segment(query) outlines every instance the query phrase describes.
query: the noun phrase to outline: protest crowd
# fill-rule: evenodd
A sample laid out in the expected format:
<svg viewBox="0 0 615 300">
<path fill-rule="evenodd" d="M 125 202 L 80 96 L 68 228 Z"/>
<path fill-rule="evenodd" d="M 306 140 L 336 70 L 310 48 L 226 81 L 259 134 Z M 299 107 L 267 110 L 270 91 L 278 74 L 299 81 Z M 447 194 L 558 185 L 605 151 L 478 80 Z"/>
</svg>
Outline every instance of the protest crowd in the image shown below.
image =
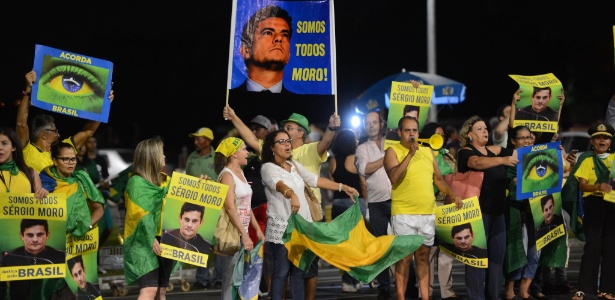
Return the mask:
<svg viewBox="0 0 615 300">
<path fill-rule="evenodd" d="M 185 264 L 197 266 L 195 281 L 189 283 L 192 289 L 221 289 L 221 299 L 315 299 L 319 269 L 325 263 L 340 269 L 341 292 L 351 294 L 370 288 L 378 289 L 377 299 L 469 299 L 548 299 L 548 295 L 565 294 L 574 300 L 615 298 L 615 250 L 615 192 L 615 155 L 611 149 L 615 123 L 615 96 L 587 129 L 590 150 L 564 149 L 559 135 L 565 91 L 555 76 L 531 86 L 532 76 L 510 76 L 520 84 L 511 101 L 504 101 L 493 116 L 479 116 L 469 112 L 460 126 L 430 119 L 428 112 L 434 87 L 411 79 L 399 95 L 406 103 L 392 101 L 389 108 L 375 106 L 362 114 L 361 126 L 347 128 L 338 111 L 321 107 L 318 116 L 286 107 L 263 105 L 246 117 L 240 109 L 242 97 L 251 101 L 290 99 L 298 103 L 312 96 L 331 96 L 333 90 L 324 84 L 315 89 L 282 81 L 285 67 L 291 57 L 292 19 L 287 10 L 271 4 L 246 17 L 245 26 L 237 26 L 241 37 L 237 57 L 245 76 L 231 76 L 226 104 L 211 104 L 208 108 L 221 112 L 218 119 L 190 120 L 196 131 L 178 133 L 194 145 L 194 151 L 184 151 L 175 170 L 165 156 L 164 137 L 136 137 L 130 142 L 134 151 L 133 163 L 116 178 L 110 178 L 110 164 L 97 152 L 115 140 L 100 130 L 101 121 L 88 118 L 79 131 L 66 134 L 57 128 L 78 128 L 76 114 L 108 112 L 115 98 L 111 80 L 97 88 L 105 94 L 83 102 L 52 106 L 51 112 L 31 115 L 31 106 L 45 109 L 39 98 L 58 86 L 76 93 L 82 88 L 79 76 L 64 75 L 57 83 L 38 84 L 51 73 L 27 72 L 15 124 L 0 123 L 0 199 L 15 207 L 0 217 L 3 232 L 15 231 L 14 237 L 0 240 L 0 299 L 101 299 L 101 294 L 91 275 L 106 273 L 96 255 L 120 226 L 125 284 L 139 287 L 139 299 L 165 299 L 171 275 Z M 578 282 L 570 282 L 566 275 L 570 237 L 585 242 Z M 454 291 L 452 279 L 453 262 L 463 263 L 465 290 Z M 117 205 L 126 219 L 115 225 L 109 207 Z M 289 117 L 279 121 L 269 116 L 281 109 Z M 53 111 L 69 118 L 57 125 Z M 325 115 L 325 125 L 308 121 Z M 275 43 L 275 55 L 261 49 Z M 23 217 L 36 209 L 39 217 Z"/>
</svg>

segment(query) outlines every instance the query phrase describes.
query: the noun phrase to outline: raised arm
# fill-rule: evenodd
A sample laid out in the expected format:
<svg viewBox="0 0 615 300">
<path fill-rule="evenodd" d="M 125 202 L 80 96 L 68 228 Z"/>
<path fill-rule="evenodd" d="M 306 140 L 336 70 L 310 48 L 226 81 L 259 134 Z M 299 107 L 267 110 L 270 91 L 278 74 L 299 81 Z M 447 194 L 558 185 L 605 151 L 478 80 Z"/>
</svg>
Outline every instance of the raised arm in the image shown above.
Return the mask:
<svg viewBox="0 0 615 300">
<path fill-rule="evenodd" d="M 329 122 L 326 130 L 322 137 L 321 141 L 318 142 L 317 147 L 317 151 L 319 156 L 323 156 L 324 154 L 330 146 L 332 142 L 335 135 L 335 132 L 342 122 L 338 114 L 334 114 L 329 118 Z"/>
<path fill-rule="evenodd" d="M 89 121 L 84 124 L 84 126 L 81 131 L 72 136 L 75 144 L 75 149 L 80 149 L 86 142 L 88 138 L 92 137 L 98 128 L 101 122 L 95 121 Z M 109 99 L 112 103 L 114 99 L 114 94 L 113 90 L 110 91 Z"/>
<path fill-rule="evenodd" d="M 615 95 L 613 95 L 607 106 L 606 119 L 607 123 L 615 127 Z"/>
<path fill-rule="evenodd" d="M 23 96 L 19 105 L 17 113 L 16 126 L 16 132 L 20 141 L 22 148 L 26 146 L 29 141 L 29 135 L 28 118 L 30 102 L 30 94 L 32 89 L 32 85 L 36 82 L 37 76 L 35 71 L 30 71 L 25 75 L 26 85 Z"/>
<path fill-rule="evenodd" d="M 523 90 L 519 89 L 513 94 L 513 96 L 511 104 L 511 112 L 509 118 L 509 126 L 510 128 L 514 128 L 514 123 L 516 112 L 516 105 L 517 103 L 520 99 L 520 94 L 522 91 Z"/>
<path fill-rule="evenodd" d="M 562 87 L 561 92 L 557 97 L 558 98 L 560 102 L 559 101 L 558 119 L 557 118 L 558 122 L 560 119 L 563 106 L 565 99 L 565 95 L 564 90 Z"/>
<path fill-rule="evenodd" d="M 231 121 L 234 126 L 238 131 L 240 136 L 244 141 L 246 145 L 255 151 L 255 153 L 260 154 L 260 144 L 258 139 L 249 127 L 235 114 L 234 110 L 227 105 L 223 110 L 223 117 L 226 119 Z"/>
</svg>

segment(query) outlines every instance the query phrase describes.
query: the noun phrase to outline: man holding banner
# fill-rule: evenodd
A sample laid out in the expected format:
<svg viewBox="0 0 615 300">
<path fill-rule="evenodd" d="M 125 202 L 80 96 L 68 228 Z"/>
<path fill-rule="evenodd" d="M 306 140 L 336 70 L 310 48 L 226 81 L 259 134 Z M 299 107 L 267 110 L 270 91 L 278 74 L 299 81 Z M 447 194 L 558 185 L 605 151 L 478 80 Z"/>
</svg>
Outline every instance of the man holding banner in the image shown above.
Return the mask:
<svg viewBox="0 0 615 300">
<path fill-rule="evenodd" d="M 400 137 L 400 142 L 386 149 L 384 160 L 384 166 L 392 185 L 392 197 L 391 225 L 395 236 L 408 235 L 420 235 L 425 236 L 425 240 L 415 253 L 416 257 L 416 270 L 420 291 L 429 291 L 429 254 L 435 238 L 435 196 L 433 190 L 434 184 L 442 192 L 450 196 L 460 209 L 462 204 L 461 200 L 445 181 L 441 174 L 433 153 L 429 147 L 419 147 L 416 140 L 419 136 L 419 124 L 416 118 L 405 116 L 398 121 L 398 133 Z M 395 280 L 398 299 L 404 299 L 408 277 L 409 265 L 412 259 L 412 254 L 397 262 L 395 272 Z M 425 300 L 429 299 L 428 293 L 422 293 L 421 298 Z"/>
</svg>

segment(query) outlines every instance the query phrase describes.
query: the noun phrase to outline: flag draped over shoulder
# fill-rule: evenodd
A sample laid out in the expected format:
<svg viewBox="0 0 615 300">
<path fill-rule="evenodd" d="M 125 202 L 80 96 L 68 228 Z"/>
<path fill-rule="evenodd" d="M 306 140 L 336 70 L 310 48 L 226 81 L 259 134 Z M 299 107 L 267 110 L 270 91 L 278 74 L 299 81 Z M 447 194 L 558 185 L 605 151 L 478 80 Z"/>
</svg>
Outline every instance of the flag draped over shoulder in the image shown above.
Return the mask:
<svg viewBox="0 0 615 300">
<path fill-rule="evenodd" d="M 121 198 L 122 198 L 127 184 L 128 180 L 132 174 L 133 169 L 133 165 L 130 165 L 129 167 L 119 173 L 115 179 L 111 179 L 110 191 L 110 195 L 109 199 L 115 203 L 119 203 Z"/>
<path fill-rule="evenodd" d="M 368 231 L 363 220 L 358 202 L 354 203 L 350 208 L 329 223 L 319 222 L 309 222 L 297 214 L 292 214 L 283 238 L 285 246 L 288 250 L 288 257 L 291 262 L 300 269 L 307 270 L 316 255 L 340 270 L 348 272 L 349 275 L 362 282 L 370 282 L 382 271 L 399 260 L 413 253 L 424 242 L 424 237 L 419 235 L 397 236 L 390 235 L 375 237 Z"/>
<path fill-rule="evenodd" d="M 69 177 L 64 177 L 60 176 L 55 165 L 44 169 L 40 174 L 43 187 L 51 193 L 66 193 L 67 211 L 66 232 L 77 237 L 81 237 L 89 230 L 92 221 L 91 217 L 91 213 L 86 200 L 88 200 L 105 205 L 105 199 L 85 171 L 81 170 L 76 171 Z"/>
<path fill-rule="evenodd" d="M 124 254 L 125 278 L 127 286 L 133 283 L 141 276 L 159 267 L 157 255 L 153 252 L 152 247 L 155 238 L 159 231 L 161 219 L 163 199 L 168 189 L 168 181 L 162 184 L 165 187 L 159 187 L 154 185 L 140 176 L 136 175 L 129 178 L 126 188 L 125 202 L 126 208 Z"/>
</svg>

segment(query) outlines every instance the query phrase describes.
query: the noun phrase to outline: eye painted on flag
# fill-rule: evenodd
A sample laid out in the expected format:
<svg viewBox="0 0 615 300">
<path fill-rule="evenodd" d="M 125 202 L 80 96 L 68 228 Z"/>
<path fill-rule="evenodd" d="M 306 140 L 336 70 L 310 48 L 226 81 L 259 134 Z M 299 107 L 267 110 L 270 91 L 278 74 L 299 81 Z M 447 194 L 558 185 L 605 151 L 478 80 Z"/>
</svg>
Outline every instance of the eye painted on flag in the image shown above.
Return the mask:
<svg viewBox="0 0 615 300">
<path fill-rule="evenodd" d="M 559 168 L 557 156 L 557 152 L 554 148 L 548 150 L 529 153 L 523 158 L 524 164 L 522 179 L 523 179 L 523 191 L 533 191 L 549 189 L 550 188 L 557 184 L 559 177 Z"/>
<path fill-rule="evenodd" d="M 44 68 L 41 76 L 39 90 L 37 97 L 43 101 L 71 108 L 98 113 L 102 112 L 103 101 L 106 85 L 106 80 L 109 70 L 98 67 L 70 62 L 56 58 L 46 58 L 44 64 Z"/>
</svg>

